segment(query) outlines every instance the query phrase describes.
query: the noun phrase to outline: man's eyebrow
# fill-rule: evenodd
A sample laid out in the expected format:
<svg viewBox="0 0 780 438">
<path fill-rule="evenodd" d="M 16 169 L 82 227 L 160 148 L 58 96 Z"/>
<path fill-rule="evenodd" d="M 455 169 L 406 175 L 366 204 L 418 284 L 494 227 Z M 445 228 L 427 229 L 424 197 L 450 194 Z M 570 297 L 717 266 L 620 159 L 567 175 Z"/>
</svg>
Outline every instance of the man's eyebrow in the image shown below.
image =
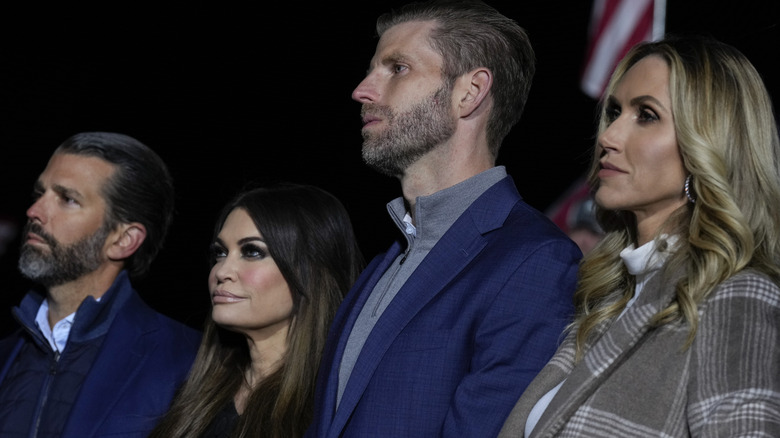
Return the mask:
<svg viewBox="0 0 780 438">
<path fill-rule="evenodd" d="M 83 199 L 83 195 L 77 190 L 60 185 L 56 184 L 52 186 L 52 190 L 59 195 L 74 199 L 79 200 Z"/>
<path fill-rule="evenodd" d="M 401 52 L 395 51 L 382 58 L 381 61 L 382 64 L 407 63 L 411 61 L 409 57 Z"/>
</svg>

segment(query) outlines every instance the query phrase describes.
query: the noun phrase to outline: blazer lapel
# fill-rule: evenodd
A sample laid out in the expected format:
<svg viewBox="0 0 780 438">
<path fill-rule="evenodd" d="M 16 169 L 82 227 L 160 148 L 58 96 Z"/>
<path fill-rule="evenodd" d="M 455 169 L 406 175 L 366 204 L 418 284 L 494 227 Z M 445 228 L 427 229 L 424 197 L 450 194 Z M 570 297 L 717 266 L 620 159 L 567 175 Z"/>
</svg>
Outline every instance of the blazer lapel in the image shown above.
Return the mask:
<svg viewBox="0 0 780 438">
<path fill-rule="evenodd" d="M 147 322 L 137 320 L 138 314 L 130 315 L 126 309 L 117 315 L 102 344 L 101 350 L 85 380 L 72 410 L 72 414 L 63 436 L 93 436 L 113 410 L 115 404 L 133 384 L 135 376 L 141 369 L 148 356 L 147 352 L 157 347 L 154 336 L 148 336 L 150 329 Z"/>
<path fill-rule="evenodd" d="M 545 411 L 534 430 L 533 437 L 542 436 L 555 436 L 574 414 L 625 359 L 631 355 L 635 348 L 639 346 L 650 329 L 650 319 L 662 309 L 669 305 L 674 296 L 674 284 L 679 274 L 674 275 L 672 281 L 664 281 L 661 274 L 656 274 L 648 282 L 639 298 L 625 313 L 622 317 L 610 325 L 604 324 L 599 330 L 604 332 L 587 349 L 585 357 L 574 367 L 556 396 Z M 569 349 L 568 361 L 573 361 L 574 355 L 573 337 L 568 339 L 565 348 Z M 561 382 L 559 378 L 550 388 Z"/>
<path fill-rule="evenodd" d="M 462 214 L 434 247 L 410 277 L 381 316 L 367 339 L 359 356 L 344 392 L 330 431 L 338 435 L 350 417 L 384 355 L 399 334 L 424 306 L 461 272 L 488 243 L 483 234 L 501 226 L 519 197 L 510 178 L 505 178 L 485 193 Z M 368 295 L 364 292 L 361 299 L 353 309 L 344 329 L 350 330 Z M 366 284 L 366 291 L 370 291 L 395 257 L 377 269 L 372 282 Z M 341 357 L 347 337 L 343 336 L 336 357 Z M 337 371 L 331 370 L 331 378 L 337 378 Z M 337 386 L 338 381 L 328 382 Z"/>
<path fill-rule="evenodd" d="M 376 258 L 364 271 L 343 301 L 333 321 L 329 336 L 330 339 L 338 339 L 338 343 L 333 347 L 325 351 L 321 363 L 320 378 L 328 379 L 324 387 L 331 389 L 322 397 L 323 403 L 322 409 L 331 419 L 336 413 L 336 404 L 339 373 L 339 365 L 345 349 L 348 337 L 342 335 L 350 332 L 371 291 L 376 285 L 383 274 L 389 267 L 402 251 L 401 244 L 396 241 L 384 255 Z M 322 424 L 324 426 L 330 425 L 332 431 L 338 419 Z M 342 398 L 342 406 L 348 394 L 349 387 L 347 387 Z M 326 436 L 326 430 L 318 430 L 318 436 Z"/>
</svg>

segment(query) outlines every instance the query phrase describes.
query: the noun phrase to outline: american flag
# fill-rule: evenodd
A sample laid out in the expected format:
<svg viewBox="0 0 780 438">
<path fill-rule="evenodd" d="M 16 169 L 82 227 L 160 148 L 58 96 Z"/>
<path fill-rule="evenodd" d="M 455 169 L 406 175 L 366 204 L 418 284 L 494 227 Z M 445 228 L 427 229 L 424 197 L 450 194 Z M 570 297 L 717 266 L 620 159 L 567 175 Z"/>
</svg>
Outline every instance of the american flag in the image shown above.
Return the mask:
<svg viewBox="0 0 780 438">
<path fill-rule="evenodd" d="M 587 54 L 581 80 L 581 88 L 588 96 L 599 100 L 616 65 L 632 46 L 641 41 L 661 39 L 664 34 L 666 0 L 594 0 L 589 29 Z"/>
</svg>

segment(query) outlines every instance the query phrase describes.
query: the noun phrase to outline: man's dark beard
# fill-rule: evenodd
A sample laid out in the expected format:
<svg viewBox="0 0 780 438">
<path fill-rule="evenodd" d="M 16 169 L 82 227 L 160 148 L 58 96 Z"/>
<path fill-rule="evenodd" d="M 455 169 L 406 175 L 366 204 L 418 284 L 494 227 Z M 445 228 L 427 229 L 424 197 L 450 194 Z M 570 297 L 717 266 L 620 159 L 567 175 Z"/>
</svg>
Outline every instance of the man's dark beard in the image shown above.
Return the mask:
<svg viewBox="0 0 780 438">
<path fill-rule="evenodd" d="M 29 231 L 41 237 L 49 247 L 49 252 L 26 243 L 21 246 L 18 266 L 20 271 L 25 277 L 46 287 L 57 286 L 77 279 L 96 270 L 104 260 L 102 250 L 110 230 L 105 223 L 93 234 L 70 245 L 64 246 L 42 230 L 41 226 L 35 223 L 27 222 L 23 236 L 26 236 Z"/>
<path fill-rule="evenodd" d="M 452 89 L 445 84 L 431 95 L 423 99 L 406 112 L 394 113 L 389 107 L 367 104 L 363 106 L 361 114 L 369 113 L 383 116 L 387 124 L 385 131 L 378 134 L 363 131 L 364 140 L 362 154 L 364 161 L 371 167 L 380 172 L 389 176 L 399 176 L 413 163 L 451 137 L 455 130 L 455 120 L 450 111 Z"/>
</svg>

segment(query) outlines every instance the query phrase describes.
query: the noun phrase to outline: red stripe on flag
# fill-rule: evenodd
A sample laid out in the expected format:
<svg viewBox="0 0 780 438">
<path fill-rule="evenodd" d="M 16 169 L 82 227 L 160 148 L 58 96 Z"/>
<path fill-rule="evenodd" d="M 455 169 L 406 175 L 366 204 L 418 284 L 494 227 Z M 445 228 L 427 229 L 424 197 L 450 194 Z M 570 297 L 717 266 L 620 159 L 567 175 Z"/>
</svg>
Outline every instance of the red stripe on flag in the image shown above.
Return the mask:
<svg viewBox="0 0 780 438">
<path fill-rule="evenodd" d="M 590 61 L 593 56 L 593 53 L 597 45 L 596 43 L 601 39 L 608 24 L 612 18 L 618 5 L 623 0 L 594 0 L 593 9 L 590 26 L 591 26 L 591 33 L 589 37 L 589 42 L 586 60 Z"/>
<path fill-rule="evenodd" d="M 619 60 L 638 42 L 651 39 L 652 35 L 654 5 L 653 0 L 594 0 L 590 26 L 589 43 L 586 54 L 586 61 L 582 72 L 581 83 L 582 90 L 588 95 L 597 99 L 601 97 L 607 82 Z"/>
</svg>

